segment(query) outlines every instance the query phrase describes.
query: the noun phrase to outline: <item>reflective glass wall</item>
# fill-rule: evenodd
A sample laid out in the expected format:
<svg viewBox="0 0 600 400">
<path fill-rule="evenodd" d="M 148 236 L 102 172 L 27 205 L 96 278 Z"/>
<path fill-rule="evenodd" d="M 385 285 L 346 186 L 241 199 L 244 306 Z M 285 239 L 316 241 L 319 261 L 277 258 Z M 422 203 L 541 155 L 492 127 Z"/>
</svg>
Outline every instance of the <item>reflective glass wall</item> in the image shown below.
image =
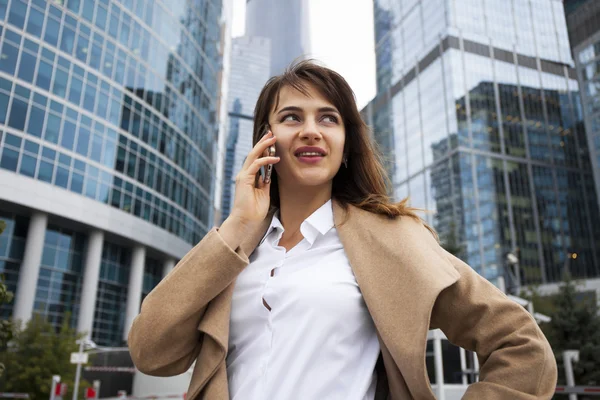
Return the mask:
<svg viewBox="0 0 600 400">
<path fill-rule="evenodd" d="M 554 0 L 465 1 L 459 0 L 375 0 L 378 95 L 364 111 L 388 160 L 388 170 L 393 174 L 394 194 L 397 199 L 409 197 L 411 205 L 429 210 L 423 217 L 438 231 L 443 241 L 457 240 L 459 255 L 477 271 L 493 282 L 504 273 L 507 252 L 516 252 L 520 261 L 522 284 L 559 281 L 567 269 L 578 278 L 600 276 L 600 224 L 578 84 L 569 51 L 562 2 Z M 433 23 L 435 34 L 424 26 Z"/>
<path fill-rule="evenodd" d="M 48 1 L 0 0 L 0 167 L 74 192 L 133 214 L 194 244 L 203 236 L 212 223 L 212 208 L 216 139 L 215 117 L 218 73 L 221 63 L 219 56 L 221 0 L 121 0 L 78 0 Z"/>
</svg>

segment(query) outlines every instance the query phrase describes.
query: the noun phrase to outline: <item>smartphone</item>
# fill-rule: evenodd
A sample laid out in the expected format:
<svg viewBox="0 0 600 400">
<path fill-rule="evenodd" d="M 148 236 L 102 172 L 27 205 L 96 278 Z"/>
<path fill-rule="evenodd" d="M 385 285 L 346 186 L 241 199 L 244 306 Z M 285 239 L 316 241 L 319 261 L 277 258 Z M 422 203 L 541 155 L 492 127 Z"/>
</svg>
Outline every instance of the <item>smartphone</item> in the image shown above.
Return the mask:
<svg viewBox="0 0 600 400">
<path fill-rule="evenodd" d="M 268 164 L 265 168 L 265 173 L 263 178 L 263 182 L 267 184 L 270 183 L 273 169 L 273 164 Z M 267 156 L 272 157 L 276 156 L 276 149 L 274 145 L 271 145 L 267 150 Z"/>
</svg>

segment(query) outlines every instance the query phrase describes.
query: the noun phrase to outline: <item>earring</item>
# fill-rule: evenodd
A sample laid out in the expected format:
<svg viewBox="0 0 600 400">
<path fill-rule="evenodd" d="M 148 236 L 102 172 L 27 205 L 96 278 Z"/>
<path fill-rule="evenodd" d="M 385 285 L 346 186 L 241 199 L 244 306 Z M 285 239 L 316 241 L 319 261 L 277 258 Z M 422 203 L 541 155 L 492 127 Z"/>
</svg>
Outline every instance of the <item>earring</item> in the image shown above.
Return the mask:
<svg viewBox="0 0 600 400">
<path fill-rule="evenodd" d="M 344 157 L 343 159 L 343 163 L 346 169 L 348 167 L 347 160 L 348 162 L 347 157 Z"/>
</svg>

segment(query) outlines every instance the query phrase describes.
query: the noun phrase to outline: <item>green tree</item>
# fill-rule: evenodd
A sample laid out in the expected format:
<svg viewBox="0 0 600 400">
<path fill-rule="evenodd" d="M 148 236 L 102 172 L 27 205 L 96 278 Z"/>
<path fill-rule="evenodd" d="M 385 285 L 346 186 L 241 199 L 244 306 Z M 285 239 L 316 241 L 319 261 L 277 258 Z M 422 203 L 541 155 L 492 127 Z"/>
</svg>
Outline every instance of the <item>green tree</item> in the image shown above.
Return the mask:
<svg viewBox="0 0 600 400">
<path fill-rule="evenodd" d="M 13 336 L 13 326 L 11 321 L 2 319 L 0 322 L 0 351 L 5 351 L 7 345 Z M 4 282 L 4 278 L 3 275 L 0 279 L 0 306 L 7 304 L 11 302 L 13 298 L 13 293 L 8 290 Z M 0 235 L 5 230 L 6 226 L 6 222 L 0 219 Z M 5 370 L 5 365 L 2 363 L 0 363 L 0 375 L 1 377 Z"/>
<path fill-rule="evenodd" d="M 17 327 L 14 332 L 14 338 L 9 344 L 7 349 L 0 354 L 0 359 L 6 366 L 6 372 L 0 384 L 1 391 L 28 393 L 32 400 L 48 399 L 50 393 L 52 375 L 61 375 L 61 382 L 68 385 L 70 395 L 72 395 L 76 366 L 70 363 L 70 353 L 79 351 L 76 340 L 83 338 L 84 334 L 79 334 L 67 324 L 70 319 L 68 314 L 65 315 L 64 322 L 58 331 L 40 315 L 35 314 L 23 329 Z M 84 388 L 90 385 L 83 379 L 80 383 L 80 397 L 83 398 Z"/>
<path fill-rule="evenodd" d="M 564 379 L 564 372 L 562 364 L 562 351 L 567 350 L 580 350 L 580 361 L 574 364 L 575 381 L 579 385 L 600 385 L 600 317 L 597 304 L 594 296 L 587 296 L 577 290 L 577 285 L 568 275 L 553 300 L 555 311 L 550 314 L 552 320 L 548 325 L 547 335 L 559 363 L 559 379 Z"/>
</svg>

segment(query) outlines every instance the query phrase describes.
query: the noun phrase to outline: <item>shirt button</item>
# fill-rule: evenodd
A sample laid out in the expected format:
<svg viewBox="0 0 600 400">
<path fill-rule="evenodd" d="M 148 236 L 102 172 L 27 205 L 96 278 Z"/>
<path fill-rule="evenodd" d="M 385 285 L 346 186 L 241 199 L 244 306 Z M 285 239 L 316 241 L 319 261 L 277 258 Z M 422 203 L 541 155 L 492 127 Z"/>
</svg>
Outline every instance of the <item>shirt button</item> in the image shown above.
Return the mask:
<svg viewBox="0 0 600 400">
<path fill-rule="evenodd" d="M 274 268 L 273 268 L 270 273 L 270 276 L 273 277 L 275 273 L 274 274 L 275 270 Z"/>
</svg>

